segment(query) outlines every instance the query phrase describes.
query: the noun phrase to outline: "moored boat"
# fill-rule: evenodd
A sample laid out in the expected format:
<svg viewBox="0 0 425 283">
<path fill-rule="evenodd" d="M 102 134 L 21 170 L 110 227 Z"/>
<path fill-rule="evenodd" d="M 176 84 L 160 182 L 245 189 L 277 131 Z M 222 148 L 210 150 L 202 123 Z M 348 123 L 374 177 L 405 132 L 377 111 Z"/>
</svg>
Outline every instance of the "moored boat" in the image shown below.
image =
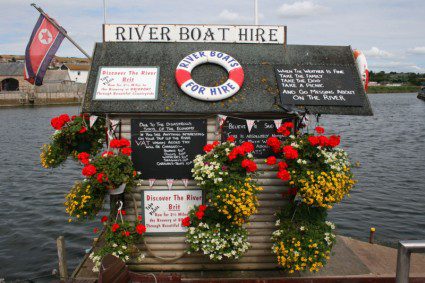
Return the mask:
<svg viewBox="0 0 425 283">
<path fill-rule="evenodd" d="M 417 98 L 424 100 L 425 100 L 425 86 L 424 86 L 420 89 L 422 90 L 419 90 Z"/>
</svg>

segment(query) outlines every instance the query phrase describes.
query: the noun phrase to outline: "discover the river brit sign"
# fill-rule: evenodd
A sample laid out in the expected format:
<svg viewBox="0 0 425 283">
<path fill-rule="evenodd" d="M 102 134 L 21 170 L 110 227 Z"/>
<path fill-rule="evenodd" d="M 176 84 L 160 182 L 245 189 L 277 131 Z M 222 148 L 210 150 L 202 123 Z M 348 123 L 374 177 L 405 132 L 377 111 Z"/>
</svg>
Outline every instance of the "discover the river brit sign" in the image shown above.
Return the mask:
<svg viewBox="0 0 425 283">
<path fill-rule="evenodd" d="M 136 24 L 106 24 L 103 26 L 104 32 L 104 41 L 107 42 L 201 42 L 224 43 L 254 43 L 277 44 L 285 44 L 286 34 L 286 26 L 240 26 L 230 25 L 226 26 L 222 25 L 158 25 Z"/>
<path fill-rule="evenodd" d="M 189 189 L 185 190 L 142 190 L 142 223 L 146 226 L 148 234 L 167 233 L 183 233 L 188 229 L 182 226 L 182 220 L 188 216 L 189 210 L 198 205 L 201 205 L 203 200 L 203 194 L 201 189 Z"/>
<path fill-rule="evenodd" d="M 158 93 L 159 71 L 159 67 L 100 67 L 99 69 L 93 100 L 156 100 Z"/>
</svg>

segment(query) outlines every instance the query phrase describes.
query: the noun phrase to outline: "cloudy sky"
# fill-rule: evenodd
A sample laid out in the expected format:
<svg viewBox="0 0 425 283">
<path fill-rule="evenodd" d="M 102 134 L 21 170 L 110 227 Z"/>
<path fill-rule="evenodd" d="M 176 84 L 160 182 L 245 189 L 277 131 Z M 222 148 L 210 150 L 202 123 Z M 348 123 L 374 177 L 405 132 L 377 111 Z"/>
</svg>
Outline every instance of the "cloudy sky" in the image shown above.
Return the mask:
<svg viewBox="0 0 425 283">
<path fill-rule="evenodd" d="M 370 70 L 381 71 L 425 72 L 425 37 L 423 33 L 425 26 L 425 0 L 307 0 L 303 1 L 291 0 L 259 0 L 260 24 L 288 25 L 288 44 L 349 45 L 365 52 Z M 107 22 L 112 23 L 225 24 L 253 24 L 253 0 L 108 0 Z M 35 2 L 59 22 L 78 43 L 91 54 L 95 42 L 101 40 L 101 25 L 103 21 L 103 0 L 39 0 Z M 29 5 L 32 1 L 22 0 L 0 0 L 2 11 L 0 18 L 0 54 L 23 54 L 27 41 L 38 16 L 38 12 Z M 61 56 L 75 56 L 82 57 L 81 53 L 65 40 L 57 54 Z"/>
</svg>

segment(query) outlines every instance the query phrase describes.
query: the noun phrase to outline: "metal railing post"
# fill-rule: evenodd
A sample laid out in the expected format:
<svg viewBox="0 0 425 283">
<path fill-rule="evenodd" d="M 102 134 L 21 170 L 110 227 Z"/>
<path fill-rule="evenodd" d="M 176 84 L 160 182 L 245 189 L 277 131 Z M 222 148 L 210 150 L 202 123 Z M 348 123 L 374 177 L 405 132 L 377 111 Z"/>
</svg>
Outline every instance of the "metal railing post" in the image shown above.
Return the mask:
<svg viewBox="0 0 425 283">
<path fill-rule="evenodd" d="M 411 253 L 425 253 L 425 240 L 411 240 L 409 241 L 399 241 L 398 246 L 397 262 L 396 277 L 396 283 L 408 283 L 409 281 L 410 259 Z"/>
<path fill-rule="evenodd" d="M 396 275 L 396 283 L 408 283 L 409 279 L 410 259 L 410 253 L 407 248 L 403 246 L 404 245 L 400 242 L 399 241 L 398 246 L 397 262 Z"/>
</svg>

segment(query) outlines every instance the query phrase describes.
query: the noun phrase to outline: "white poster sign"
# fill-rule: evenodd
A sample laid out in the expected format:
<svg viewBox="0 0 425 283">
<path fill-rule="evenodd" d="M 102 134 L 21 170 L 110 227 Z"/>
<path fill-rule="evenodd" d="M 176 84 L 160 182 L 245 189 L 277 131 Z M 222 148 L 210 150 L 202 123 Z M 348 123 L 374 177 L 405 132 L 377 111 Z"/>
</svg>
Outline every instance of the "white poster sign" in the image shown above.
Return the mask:
<svg viewBox="0 0 425 283">
<path fill-rule="evenodd" d="M 158 92 L 159 72 L 159 67 L 100 67 L 97 79 L 95 91 L 93 97 L 94 100 L 156 100 Z"/>
<path fill-rule="evenodd" d="M 188 212 L 196 205 L 202 205 L 202 190 L 198 189 L 195 190 L 144 190 L 142 198 L 143 217 L 142 220 L 147 229 L 147 233 L 183 233 L 188 229 L 182 225 L 182 219 L 188 216 Z"/>
<path fill-rule="evenodd" d="M 225 43 L 253 43 L 276 44 L 284 44 L 285 40 L 286 26 L 246 26 L 224 25 L 161 25 L 131 24 L 104 24 L 104 41 L 107 42 L 202 42 Z"/>
</svg>

